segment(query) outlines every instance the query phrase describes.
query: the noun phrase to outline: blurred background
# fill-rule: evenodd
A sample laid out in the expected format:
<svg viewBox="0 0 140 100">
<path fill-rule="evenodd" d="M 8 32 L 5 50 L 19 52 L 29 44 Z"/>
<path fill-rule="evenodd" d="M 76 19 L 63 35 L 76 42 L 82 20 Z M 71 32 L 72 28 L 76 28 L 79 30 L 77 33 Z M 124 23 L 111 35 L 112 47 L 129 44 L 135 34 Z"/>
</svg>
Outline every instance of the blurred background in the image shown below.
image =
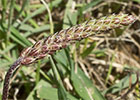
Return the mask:
<svg viewBox="0 0 140 100">
<path fill-rule="evenodd" d="M 14 74 L 11 81 L 9 96 L 9 99 L 20 100 L 88 100 L 140 100 L 140 85 L 138 81 L 138 77 L 136 73 L 138 73 L 140 69 L 140 0 L 0 0 L 0 99 L 2 95 L 3 84 L 5 75 L 11 64 L 19 57 L 22 50 L 32 45 L 37 41 L 42 39 L 63 29 L 65 29 L 74 25 L 82 23 L 92 18 L 97 19 L 103 16 L 108 16 L 112 14 L 116 14 L 123 13 L 135 16 L 137 19 L 137 21 L 127 27 L 119 28 L 105 32 L 92 37 L 87 38 L 70 46 L 65 49 L 58 51 L 50 57 L 40 60 L 33 64 L 25 66 L 21 66 Z"/>
</svg>

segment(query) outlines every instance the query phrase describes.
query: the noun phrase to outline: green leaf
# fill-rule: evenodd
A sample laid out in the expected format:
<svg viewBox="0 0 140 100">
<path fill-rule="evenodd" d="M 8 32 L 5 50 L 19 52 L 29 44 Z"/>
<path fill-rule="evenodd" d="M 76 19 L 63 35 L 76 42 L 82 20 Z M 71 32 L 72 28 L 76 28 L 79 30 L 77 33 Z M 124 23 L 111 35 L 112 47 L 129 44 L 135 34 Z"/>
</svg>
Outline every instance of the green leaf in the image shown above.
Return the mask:
<svg viewBox="0 0 140 100">
<path fill-rule="evenodd" d="M 69 51 L 70 50 L 66 49 L 64 50 L 63 50 L 57 53 L 57 55 L 55 57 L 57 62 L 62 66 L 67 68 L 67 70 L 71 71 L 71 76 L 70 79 L 72 82 L 73 87 L 74 87 L 76 92 L 82 99 L 87 100 L 93 100 L 91 99 L 100 100 L 105 100 L 105 99 L 100 92 L 93 84 L 91 80 L 86 77 L 84 73 L 80 70 L 78 66 L 77 65 L 78 71 L 76 74 L 73 70 L 74 69 L 74 65 L 75 65 L 73 61 L 70 57 Z M 69 74 L 70 74 L 70 73 L 66 73 Z"/>
<path fill-rule="evenodd" d="M 140 3 L 140 0 L 132 0 L 139 3 Z"/>
<path fill-rule="evenodd" d="M 73 9 L 72 8 L 74 1 L 72 0 L 68 0 L 68 3 L 67 3 L 64 17 L 63 24 L 63 29 L 65 29 L 76 24 L 77 20 L 77 11 L 76 11 Z"/>
<path fill-rule="evenodd" d="M 46 81 L 42 80 L 40 80 L 33 90 L 32 90 L 26 100 L 36 100 L 38 96 L 39 99 L 52 100 L 79 100 L 67 92 L 65 92 L 67 96 L 67 99 L 59 99 L 58 95 L 59 93 L 57 92 L 60 92 L 57 88 L 53 88 L 51 85 L 51 84 Z M 61 90 L 62 93 L 63 90 Z"/>
<path fill-rule="evenodd" d="M 60 71 L 55 64 L 51 56 L 50 55 L 50 59 L 52 66 L 52 70 L 54 75 L 57 82 L 56 84 L 58 85 L 58 94 L 59 100 L 67 100 L 67 98 L 66 91 L 64 87 L 59 73 L 60 73 Z"/>
<path fill-rule="evenodd" d="M 55 7 L 58 7 L 59 5 L 62 1 L 63 0 L 55 0 L 51 2 L 50 1 L 49 6 Z"/>
<path fill-rule="evenodd" d="M 102 57 L 106 56 L 105 51 L 106 50 L 96 50 L 92 51 L 92 54 L 95 54 L 97 58 L 98 57 Z"/>
<path fill-rule="evenodd" d="M 40 80 L 33 90 L 32 90 L 26 99 L 27 100 L 35 100 L 36 96 L 37 98 L 36 92 L 36 90 L 38 94 L 39 92 L 37 91 L 40 91 L 41 87 L 47 87 L 44 89 L 48 88 L 52 88 L 50 83 L 47 82 L 43 80 Z M 39 94 L 38 96 L 40 96 Z"/>
<path fill-rule="evenodd" d="M 38 90 L 38 94 L 40 99 L 54 100 L 59 100 L 58 97 L 57 93 L 57 89 L 55 88 L 43 86 L 39 88 L 41 89 Z"/>
<path fill-rule="evenodd" d="M 64 88 L 60 83 L 58 89 L 58 94 L 59 100 L 67 100 L 67 96 L 65 88 Z"/>
<path fill-rule="evenodd" d="M 106 100 L 102 95 L 99 90 L 95 87 L 90 79 L 88 79 L 87 75 L 86 77 L 82 70 L 77 66 L 77 72 L 75 72 L 73 71 L 71 75 L 71 80 L 74 87 L 76 91 L 81 98 L 85 100 Z"/>
<path fill-rule="evenodd" d="M 130 76 L 132 79 L 132 83 L 130 84 L 134 84 L 135 83 L 137 78 L 136 75 L 137 74 L 131 74 L 133 75 L 128 75 L 122 79 L 119 83 L 115 84 L 106 90 L 104 91 L 103 92 L 104 95 L 108 93 L 113 93 L 113 94 L 117 92 L 121 91 L 121 90 L 126 88 L 129 87 L 130 82 L 129 81 Z"/>
<path fill-rule="evenodd" d="M 25 47 L 27 47 L 32 45 L 27 39 L 20 34 L 18 30 L 17 30 L 12 26 L 11 25 L 11 30 L 12 34 L 10 34 L 10 37 L 18 43 Z"/>
<path fill-rule="evenodd" d="M 82 58 L 84 58 L 90 54 L 95 47 L 96 46 L 96 42 L 95 42 L 81 54 Z"/>
<path fill-rule="evenodd" d="M 15 8 L 20 12 L 18 13 L 17 13 L 16 17 L 12 23 L 14 24 L 15 21 L 16 23 L 16 21 L 20 16 L 23 12 L 23 11 L 29 2 L 29 0 L 24 0 L 24 1 L 20 10 L 19 11 L 18 5 L 15 5 Z"/>
<path fill-rule="evenodd" d="M 83 12 L 82 13 L 86 11 L 91 8 L 95 6 L 102 1 L 104 0 L 92 0 L 92 1 L 81 8 L 80 8 L 78 12 L 81 12 L 79 13 Z"/>
<path fill-rule="evenodd" d="M 62 99 L 64 98 L 60 99 L 58 94 L 59 94 L 60 91 L 63 92 L 60 90 L 59 92 L 59 89 L 54 88 L 50 87 L 43 86 L 39 88 L 37 93 L 39 98 L 41 99 L 50 100 L 79 100 L 73 96 L 67 92 L 66 91 L 67 98 L 66 98 Z M 28 98 L 28 100 L 29 100 L 29 99 Z"/>
<path fill-rule="evenodd" d="M 63 50 L 57 52 L 55 56 L 54 56 L 56 61 L 62 66 L 68 70 L 69 69 L 70 69 L 69 63 L 69 59 L 67 55 L 70 55 L 66 53 L 68 52 L 65 52 L 64 48 Z"/>
<path fill-rule="evenodd" d="M 27 24 L 24 24 L 20 26 L 19 29 L 25 31 L 33 31 L 35 29 L 33 27 Z"/>
<path fill-rule="evenodd" d="M 26 29 L 27 32 L 23 35 L 26 37 L 30 36 L 34 34 L 34 36 L 37 32 L 38 33 L 48 30 L 50 27 L 50 25 L 46 24 L 48 25 L 43 25 L 37 28 L 33 29 L 29 28 L 32 30 Z M 25 29 L 24 28 L 24 30 L 25 30 Z"/>
</svg>

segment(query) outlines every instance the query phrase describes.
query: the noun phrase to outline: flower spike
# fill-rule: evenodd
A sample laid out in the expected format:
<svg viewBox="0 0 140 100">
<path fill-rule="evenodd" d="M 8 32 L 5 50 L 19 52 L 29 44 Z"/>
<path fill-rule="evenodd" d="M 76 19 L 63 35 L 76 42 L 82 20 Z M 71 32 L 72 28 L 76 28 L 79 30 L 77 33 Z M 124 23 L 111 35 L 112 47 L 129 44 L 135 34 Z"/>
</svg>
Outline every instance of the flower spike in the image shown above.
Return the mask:
<svg viewBox="0 0 140 100">
<path fill-rule="evenodd" d="M 37 42 L 32 46 L 22 51 L 20 56 L 15 63 L 11 66 L 6 75 L 4 82 L 3 93 L 2 100 L 7 100 L 8 95 L 8 91 L 9 87 L 10 79 L 14 72 L 19 66 L 20 65 L 27 65 L 35 62 L 36 60 L 41 59 L 47 56 L 52 54 L 58 50 L 59 50 L 66 47 L 71 44 L 90 36 L 103 32 L 104 32 L 107 30 L 108 30 L 123 26 L 124 25 L 126 26 L 133 23 L 136 19 L 134 16 L 125 14 L 119 14 L 117 15 L 113 14 L 107 17 L 103 17 L 99 19 L 93 19 L 78 25 L 72 27 L 67 29 L 61 30 L 61 31 L 54 34 L 44 39 Z"/>
<path fill-rule="evenodd" d="M 52 54 L 56 51 L 66 47 L 72 43 L 76 43 L 75 42 L 87 37 L 103 32 L 106 32 L 104 31 L 108 30 L 123 26 L 124 25 L 126 26 L 133 23 L 136 20 L 134 16 L 125 14 L 119 14 L 117 15 L 113 14 L 107 17 L 103 17 L 99 19 L 93 19 L 78 25 L 72 27 L 67 29 L 61 30 L 61 31 L 54 34 L 50 36 L 45 39 L 39 41 L 34 44 L 33 46 L 26 49 L 21 53 L 21 56 L 24 58 L 21 64 L 26 65 L 32 63 L 37 60 L 45 57 Z"/>
</svg>

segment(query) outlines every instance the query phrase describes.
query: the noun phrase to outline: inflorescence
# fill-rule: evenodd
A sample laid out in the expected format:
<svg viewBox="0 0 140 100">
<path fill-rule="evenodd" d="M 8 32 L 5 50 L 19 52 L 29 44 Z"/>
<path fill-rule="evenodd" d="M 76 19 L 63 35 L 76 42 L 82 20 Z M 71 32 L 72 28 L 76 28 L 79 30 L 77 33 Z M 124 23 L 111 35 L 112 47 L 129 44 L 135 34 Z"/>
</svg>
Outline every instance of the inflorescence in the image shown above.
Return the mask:
<svg viewBox="0 0 140 100">
<path fill-rule="evenodd" d="M 98 33 L 104 32 L 104 31 L 120 27 L 124 25 L 128 25 L 134 22 L 136 18 L 131 15 L 130 16 L 126 14 L 120 14 L 116 15 L 114 14 L 107 17 L 103 17 L 97 20 L 95 19 L 87 21 L 86 22 L 72 27 L 67 29 L 61 30 L 61 31 L 54 34 L 46 38 L 35 43 L 33 46 L 26 49 L 21 53 L 21 57 L 23 57 L 24 58 L 21 63 L 22 64 L 28 65 L 28 64 L 32 63 L 37 60 L 45 57 L 52 54 L 56 51 L 66 47 L 69 45 L 87 37 L 94 35 Z"/>
<path fill-rule="evenodd" d="M 48 37 L 37 42 L 32 46 L 22 51 L 20 56 L 17 60 L 10 68 L 7 73 L 5 77 L 4 83 L 2 100 L 7 100 L 8 95 L 8 91 L 9 87 L 10 79 L 12 76 L 14 72 L 19 66 L 20 65 L 28 65 L 32 63 L 33 63 L 39 59 L 41 59 L 56 52 L 56 51 L 66 47 L 71 44 L 88 37 L 99 33 L 104 32 L 111 29 L 117 28 L 122 26 L 126 26 L 133 23 L 136 19 L 134 16 L 125 14 L 119 14 L 117 15 L 113 14 L 107 17 L 103 17 L 99 19 L 93 19 L 67 29 L 61 30 L 61 31 L 54 34 Z"/>
</svg>

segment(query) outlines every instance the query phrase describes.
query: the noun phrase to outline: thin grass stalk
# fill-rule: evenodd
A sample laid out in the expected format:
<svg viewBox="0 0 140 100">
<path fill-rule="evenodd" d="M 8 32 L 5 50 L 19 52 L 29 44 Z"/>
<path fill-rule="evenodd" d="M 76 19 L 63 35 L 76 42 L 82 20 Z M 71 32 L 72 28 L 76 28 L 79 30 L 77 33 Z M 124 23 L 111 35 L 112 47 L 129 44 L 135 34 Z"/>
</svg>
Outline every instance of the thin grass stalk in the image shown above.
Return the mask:
<svg viewBox="0 0 140 100">
<path fill-rule="evenodd" d="M 51 28 L 50 26 L 50 33 L 53 34 L 54 32 L 54 26 L 51 14 L 51 12 L 47 3 L 43 0 L 40 1 L 44 4 L 44 5 L 46 8 L 48 12 L 50 24 Z"/>
<path fill-rule="evenodd" d="M 95 19 L 90 20 L 78 25 L 72 27 L 67 29 L 61 30 L 61 31 L 54 34 L 50 36 L 35 43 L 33 46 L 29 47 L 21 52 L 21 54 L 19 58 L 10 68 L 7 73 L 5 78 L 4 83 L 3 93 L 2 100 L 7 100 L 8 94 L 9 85 L 10 79 L 13 73 L 18 67 L 20 64 L 23 65 L 28 65 L 35 62 L 39 59 L 43 59 L 45 57 L 54 53 L 58 50 L 63 49 L 61 48 L 66 48 L 67 46 L 90 36 L 94 36 L 93 35 L 105 32 L 108 30 L 116 28 L 123 26 L 126 26 L 133 23 L 136 19 L 134 16 L 125 14 L 119 14 L 117 15 L 113 14 L 107 17 L 103 17 L 97 20 Z"/>
</svg>

